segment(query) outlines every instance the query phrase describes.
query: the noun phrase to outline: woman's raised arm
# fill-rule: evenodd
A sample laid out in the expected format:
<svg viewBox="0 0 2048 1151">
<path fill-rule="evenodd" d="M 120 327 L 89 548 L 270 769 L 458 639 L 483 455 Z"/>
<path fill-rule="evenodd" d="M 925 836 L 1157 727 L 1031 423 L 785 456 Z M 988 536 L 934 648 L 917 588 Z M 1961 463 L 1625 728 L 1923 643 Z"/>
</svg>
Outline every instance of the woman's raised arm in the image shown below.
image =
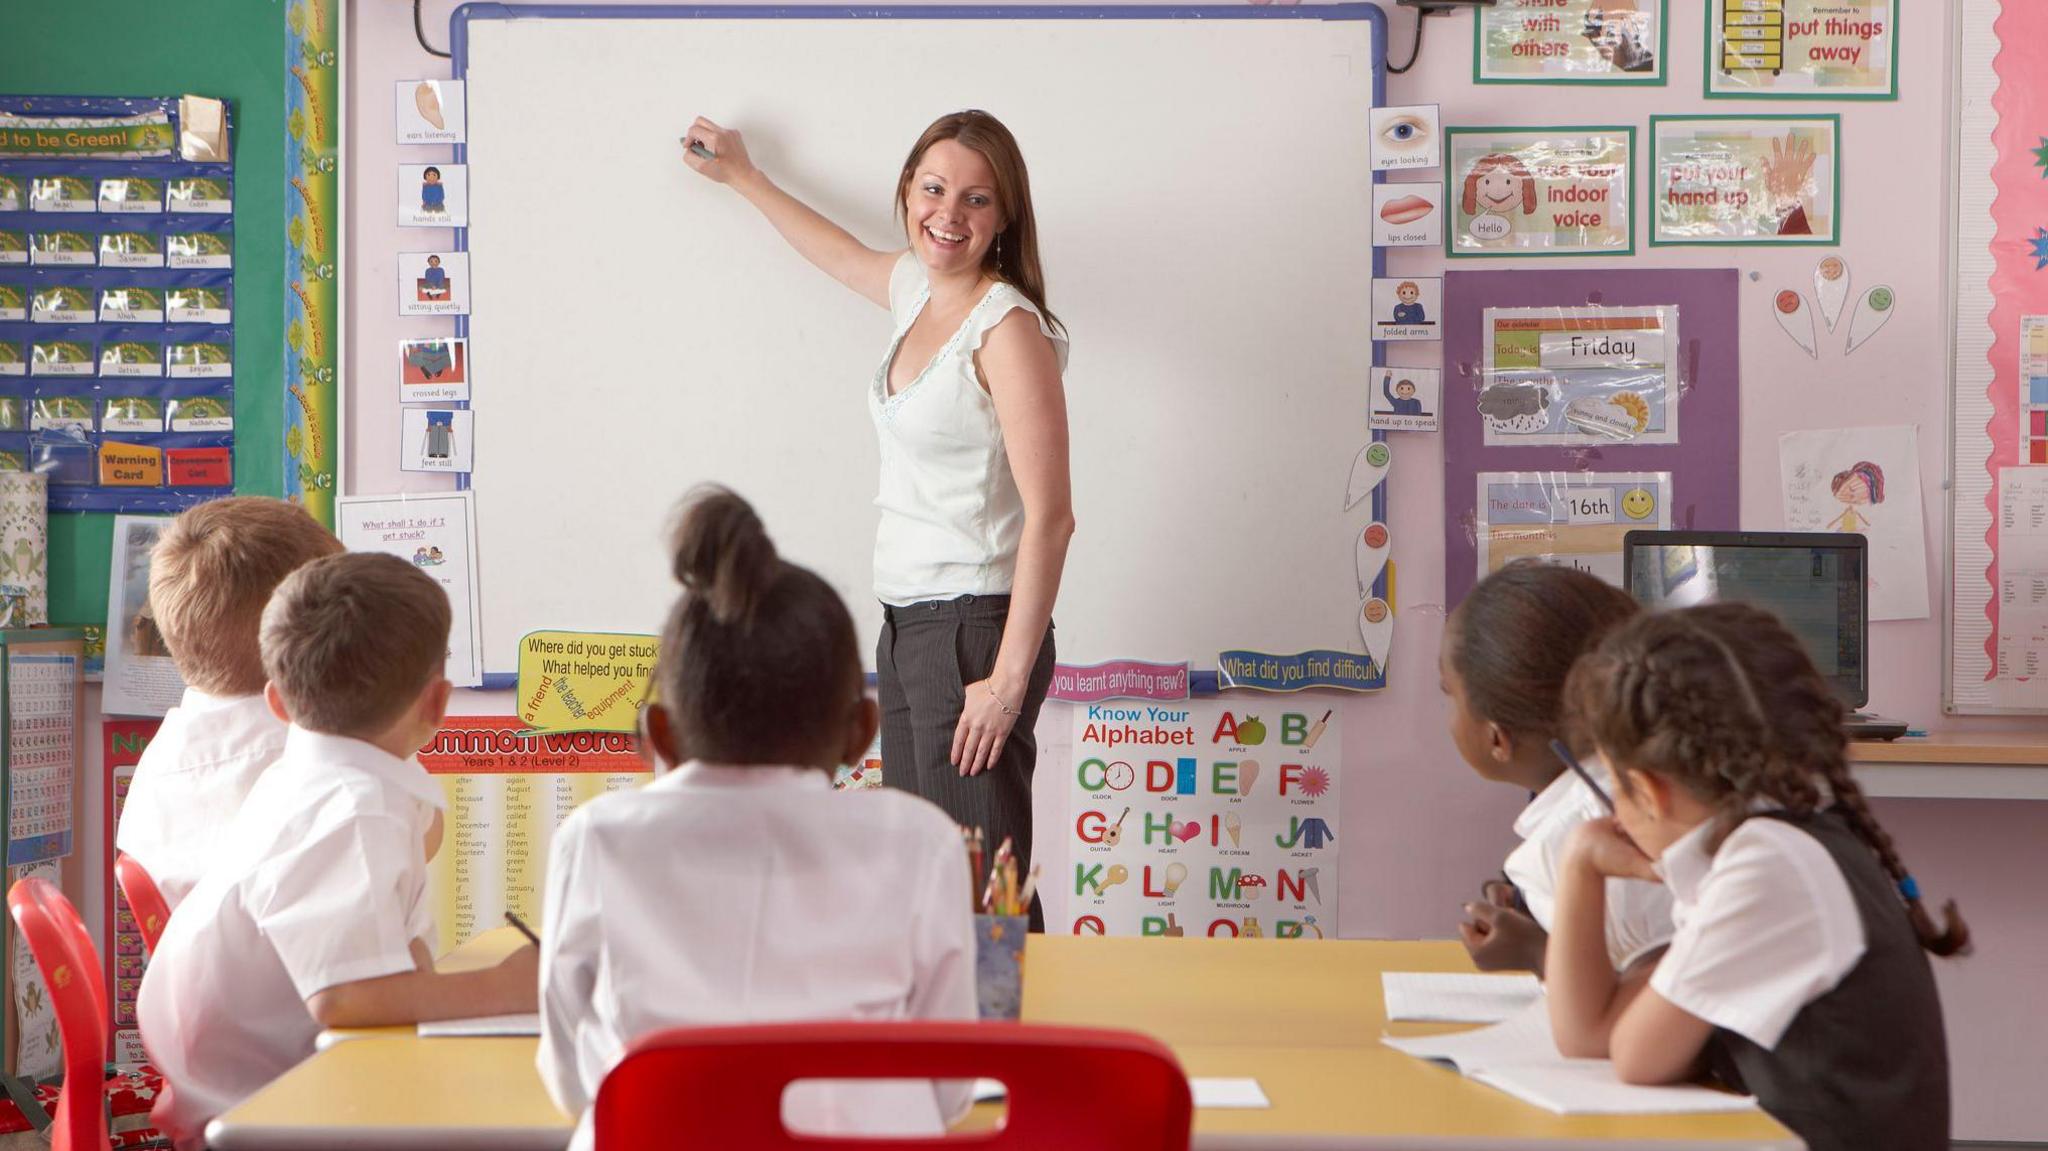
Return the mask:
<svg viewBox="0 0 2048 1151">
<path fill-rule="evenodd" d="M 775 185 L 749 158 L 741 134 L 699 116 L 684 136 L 684 162 L 692 169 L 714 181 L 732 188 L 757 209 L 802 257 L 839 282 L 881 307 L 889 308 L 889 282 L 900 252 L 877 251 L 862 243 L 843 228 Z M 709 155 L 700 154 L 693 145 L 702 147 Z"/>
</svg>

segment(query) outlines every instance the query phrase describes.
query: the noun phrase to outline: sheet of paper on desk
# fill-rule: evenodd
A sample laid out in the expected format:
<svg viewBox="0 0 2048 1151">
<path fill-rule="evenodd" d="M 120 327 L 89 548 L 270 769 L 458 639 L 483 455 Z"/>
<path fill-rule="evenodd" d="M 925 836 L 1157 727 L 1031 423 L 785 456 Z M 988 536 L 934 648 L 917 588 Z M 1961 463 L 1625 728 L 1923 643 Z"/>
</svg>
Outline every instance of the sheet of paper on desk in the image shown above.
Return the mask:
<svg viewBox="0 0 2048 1151">
<path fill-rule="evenodd" d="M 538 1013 L 525 1013 L 425 1022 L 418 1025 L 418 1035 L 422 1038 L 525 1036 L 537 1036 L 541 1033 Z"/>
<path fill-rule="evenodd" d="M 1532 1104 L 1560 1114 L 1673 1114 L 1743 1111 L 1755 1109 L 1756 1100 L 1694 1085 L 1640 1086 L 1621 1083 L 1608 1060 L 1566 1058 L 1558 1053 L 1550 1029 L 1547 1003 L 1539 1001 L 1497 1025 L 1452 1034 L 1381 1039 L 1384 1044 L 1417 1057 L 1449 1063 L 1464 1075 Z"/>
<path fill-rule="evenodd" d="M 1191 1077 L 1189 1081 L 1194 1106 L 1198 1109 L 1265 1109 L 1272 1106 L 1257 1080 L 1252 1078 L 1205 1078 Z"/>
<path fill-rule="evenodd" d="M 1391 1021 L 1416 1021 L 1492 1023 L 1502 1021 L 1542 999 L 1542 986 L 1534 975 L 1526 973 L 1504 975 L 1430 972 L 1383 972 L 1382 979 L 1387 1018 Z"/>
</svg>

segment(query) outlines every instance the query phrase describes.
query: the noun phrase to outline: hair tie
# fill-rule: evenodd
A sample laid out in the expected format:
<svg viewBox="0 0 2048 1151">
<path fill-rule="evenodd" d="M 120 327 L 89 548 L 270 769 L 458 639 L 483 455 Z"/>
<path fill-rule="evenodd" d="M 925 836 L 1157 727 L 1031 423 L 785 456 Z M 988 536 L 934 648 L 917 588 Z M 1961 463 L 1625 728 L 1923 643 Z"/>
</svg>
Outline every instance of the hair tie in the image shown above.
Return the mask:
<svg viewBox="0 0 2048 1151">
<path fill-rule="evenodd" d="M 1906 900 L 1916 902 L 1920 899 L 1920 891 L 1914 878 L 1909 874 L 1898 881 L 1898 888 L 1901 894 Z"/>
</svg>

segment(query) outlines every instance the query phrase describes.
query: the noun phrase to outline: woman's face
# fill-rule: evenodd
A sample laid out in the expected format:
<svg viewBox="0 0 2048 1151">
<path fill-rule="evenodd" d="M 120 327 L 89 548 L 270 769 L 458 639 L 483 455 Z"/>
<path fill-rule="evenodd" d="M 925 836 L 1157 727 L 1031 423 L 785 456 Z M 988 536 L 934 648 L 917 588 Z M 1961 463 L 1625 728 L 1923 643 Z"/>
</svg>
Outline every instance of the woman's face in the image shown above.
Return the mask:
<svg viewBox="0 0 2048 1151">
<path fill-rule="evenodd" d="M 1519 194 L 1518 181 L 1508 169 L 1495 167 L 1481 174 L 1477 186 L 1477 198 L 1488 208 L 1498 210 L 1512 205 Z"/>
<path fill-rule="evenodd" d="M 943 140 L 929 147 L 919 161 L 905 193 L 904 213 L 910 245 L 930 272 L 960 272 L 978 270 L 1004 223 L 997 203 L 995 174 L 984 156 L 954 140 Z"/>
<path fill-rule="evenodd" d="M 1836 488 L 1835 493 L 1838 499 L 1847 504 L 1856 505 L 1869 504 L 1871 493 L 1868 481 L 1862 475 L 1851 475 Z"/>
</svg>

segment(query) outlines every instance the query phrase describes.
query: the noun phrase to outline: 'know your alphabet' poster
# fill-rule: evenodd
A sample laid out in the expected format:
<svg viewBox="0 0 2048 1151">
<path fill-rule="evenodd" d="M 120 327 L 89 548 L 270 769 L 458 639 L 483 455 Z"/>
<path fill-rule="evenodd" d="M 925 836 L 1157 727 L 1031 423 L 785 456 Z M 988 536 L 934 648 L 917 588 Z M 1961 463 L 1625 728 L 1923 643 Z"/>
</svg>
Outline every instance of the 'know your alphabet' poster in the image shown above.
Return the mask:
<svg viewBox="0 0 2048 1151">
<path fill-rule="evenodd" d="M 1115 702 L 1076 708 L 1065 859 L 1069 921 L 1047 927 L 1079 934 L 1335 938 L 1337 934 L 1341 733 L 1332 705 L 1301 700 L 1219 700 L 1161 705 Z"/>
</svg>

